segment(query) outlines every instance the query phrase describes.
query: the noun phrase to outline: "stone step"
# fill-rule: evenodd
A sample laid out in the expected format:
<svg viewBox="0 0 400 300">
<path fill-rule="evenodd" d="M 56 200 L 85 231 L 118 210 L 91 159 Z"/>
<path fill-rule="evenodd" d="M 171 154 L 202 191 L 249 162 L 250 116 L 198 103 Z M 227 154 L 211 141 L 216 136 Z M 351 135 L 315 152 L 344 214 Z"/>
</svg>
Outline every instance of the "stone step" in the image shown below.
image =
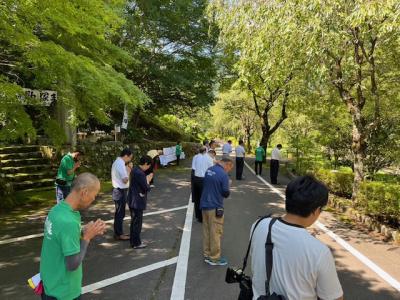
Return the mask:
<svg viewBox="0 0 400 300">
<path fill-rule="evenodd" d="M 17 167 L 13 166 L 3 167 L 0 168 L 0 173 L 8 174 L 23 173 L 28 173 L 38 171 L 52 171 L 56 172 L 57 168 L 49 165 L 50 164 L 40 164 L 36 165 L 28 165 Z"/>
<path fill-rule="evenodd" d="M 40 146 L 38 145 L 17 145 L 13 146 L 10 146 L 0 147 L 0 154 L 16 153 L 20 153 L 33 152 L 40 151 Z"/>
<path fill-rule="evenodd" d="M 0 161 L 4 160 L 17 159 L 36 158 L 43 158 L 43 155 L 41 151 L 37 151 L 33 152 L 29 152 L 13 153 L 6 153 L 0 154 Z"/>
<path fill-rule="evenodd" d="M 45 187 L 49 187 L 53 186 L 54 188 L 55 180 L 53 179 L 42 179 L 38 180 L 33 180 L 18 182 L 13 183 L 14 191 L 18 191 L 23 190 L 40 188 Z"/>
<path fill-rule="evenodd" d="M 8 174 L 5 176 L 7 180 L 14 183 L 17 182 L 30 181 L 40 179 L 54 179 L 56 175 L 55 172 L 47 171 L 41 171 L 43 172 L 24 173 Z"/>
<path fill-rule="evenodd" d="M 18 167 L 30 165 L 46 164 L 46 163 L 50 165 L 49 160 L 44 158 L 26 158 L 24 159 L 17 159 L 1 160 L 0 162 L 0 166 L 3 167 L 8 167 L 13 166 Z"/>
<path fill-rule="evenodd" d="M 30 192 L 32 191 L 37 192 L 44 191 L 55 190 L 55 186 L 53 185 L 48 185 L 50 186 L 46 186 L 35 188 L 30 188 L 22 190 L 25 192 Z"/>
</svg>

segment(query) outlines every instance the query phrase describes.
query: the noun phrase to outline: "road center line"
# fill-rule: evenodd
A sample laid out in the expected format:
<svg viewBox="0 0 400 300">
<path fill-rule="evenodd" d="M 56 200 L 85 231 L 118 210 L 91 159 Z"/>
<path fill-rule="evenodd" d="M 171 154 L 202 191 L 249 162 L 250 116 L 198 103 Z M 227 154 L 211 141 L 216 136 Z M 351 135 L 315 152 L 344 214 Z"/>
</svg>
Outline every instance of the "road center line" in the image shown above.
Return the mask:
<svg viewBox="0 0 400 300">
<path fill-rule="evenodd" d="M 24 236 L 13 238 L 8 239 L 0 241 L 0 245 L 8 244 L 12 243 L 26 240 L 41 237 L 43 236 L 43 233 L 37 233 L 39 234 L 35 234 Z M 188 206 L 186 205 L 169 209 L 154 211 L 146 213 L 142 216 L 148 216 L 161 214 L 174 211 L 186 209 Z M 110 219 L 112 220 L 107 220 L 106 223 L 113 223 L 114 219 Z M 127 220 L 131 218 L 130 216 L 124 218 L 124 220 Z"/>
<path fill-rule="evenodd" d="M 170 299 L 173 300 L 184 300 L 185 291 L 187 274 L 188 263 L 190 247 L 191 234 L 193 214 L 193 209 L 192 196 L 190 196 L 183 231 L 180 248 L 179 252 L 177 265 Z"/>
<path fill-rule="evenodd" d="M 141 268 L 126 272 L 116 276 L 97 282 L 86 286 L 82 288 L 82 294 L 89 293 L 94 291 L 111 285 L 134 277 L 142 274 L 162 268 L 176 263 L 178 259 L 175 257 L 170 259 L 152 264 Z"/>
<path fill-rule="evenodd" d="M 349 252 L 366 266 L 374 272 L 385 281 L 394 288 L 400 292 L 400 283 L 389 274 L 382 269 L 372 261 L 341 238 L 337 235 L 328 229 L 325 225 L 318 221 L 314 224 L 318 227 L 333 239 L 340 245 Z M 256 177 L 262 181 L 266 185 L 275 193 L 284 199 L 285 198 L 284 194 L 260 176 L 256 174 Z M 255 171 L 245 162 L 244 162 L 247 168 L 255 175 Z"/>
</svg>

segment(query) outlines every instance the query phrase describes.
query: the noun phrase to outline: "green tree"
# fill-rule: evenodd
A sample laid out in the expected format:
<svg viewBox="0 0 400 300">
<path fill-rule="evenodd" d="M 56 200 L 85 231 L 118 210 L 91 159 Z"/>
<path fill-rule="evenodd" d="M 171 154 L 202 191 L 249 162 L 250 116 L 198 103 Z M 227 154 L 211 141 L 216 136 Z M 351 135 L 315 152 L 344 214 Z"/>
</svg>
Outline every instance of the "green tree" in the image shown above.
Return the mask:
<svg viewBox="0 0 400 300">
<path fill-rule="evenodd" d="M 282 22 L 286 23 L 295 23 L 304 31 L 303 44 L 307 52 L 310 69 L 317 77 L 326 76 L 326 84 L 333 86 L 350 114 L 352 122 L 352 147 L 354 170 L 353 198 L 355 198 L 365 174 L 365 163 L 369 142 L 373 140 L 383 119 L 382 108 L 392 101 L 398 100 L 399 87 L 396 82 L 400 72 L 398 60 L 399 56 L 399 37 L 400 33 L 399 6 L 398 1 L 391 0 L 379 1 L 360 1 L 331 0 L 323 1 L 316 0 L 307 2 L 307 4 L 291 1 L 294 8 Z M 293 36 L 292 40 L 297 40 L 297 36 Z"/>
<path fill-rule="evenodd" d="M 22 1 L 4 0 L 0 5 L 0 71 L 1 103 L 2 113 L 0 117 L 2 137 L 7 137 L 6 132 L 15 131 L 11 139 L 34 131 L 23 108 L 16 99 L 16 94 L 22 94 L 21 87 L 56 90 L 59 96 L 58 100 L 66 106 L 74 109 L 74 123 L 82 122 L 91 117 L 103 122 L 110 122 L 109 112 L 111 109 L 120 108 L 125 103 L 132 106 L 139 106 L 148 101 L 147 96 L 120 72 L 136 63 L 128 54 L 110 41 L 117 34 L 116 30 L 124 23 L 120 15 L 124 6 L 123 0 L 107 1 L 98 0 L 90 1 Z M 22 127 L 15 123 L 16 117 L 24 122 Z"/>
<path fill-rule="evenodd" d="M 226 54 L 236 60 L 233 66 L 238 76 L 237 82 L 243 89 L 247 89 L 251 92 L 256 113 L 259 117 L 262 134 L 261 144 L 266 149 L 271 137 L 281 125 L 287 117 L 287 107 L 290 99 L 294 99 L 297 92 L 295 82 L 299 76 L 305 56 L 298 51 L 303 50 L 297 43 L 301 43 L 301 33 L 294 23 L 282 25 L 280 20 L 285 17 L 286 12 L 280 8 L 281 3 L 274 1 L 269 1 L 267 5 L 264 1 L 217 1 L 211 1 L 208 11 L 210 18 L 217 24 L 220 31 L 220 43 Z M 298 35 L 298 40 L 288 39 L 293 35 Z"/>
<path fill-rule="evenodd" d="M 216 103 L 211 107 L 211 111 L 213 123 L 213 130 L 221 136 L 223 137 L 234 136 L 239 139 L 244 138 L 246 145 L 247 151 L 251 151 L 251 140 L 253 136 L 260 128 L 258 120 L 259 118 L 255 110 L 255 106 L 252 97 L 250 93 L 232 89 L 218 94 Z"/>
<path fill-rule="evenodd" d="M 151 97 L 153 101 L 147 108 L 152 114 L 179 113 L 191 112 L 201 107 L 205 107 L 213 101 L 213 89 L 216 75 L 215 54 L 215 48 L 217 36 L 204 15 L 204 11 L 207 4 L 207 0 L 181 0 L 177 1 L 161 0 L 137 0 L 128 2 L 125 15 L 126 23 L 122 28 L 119 43 L 139 62 L 126 72 L 128 77 Z"/>
</svg>

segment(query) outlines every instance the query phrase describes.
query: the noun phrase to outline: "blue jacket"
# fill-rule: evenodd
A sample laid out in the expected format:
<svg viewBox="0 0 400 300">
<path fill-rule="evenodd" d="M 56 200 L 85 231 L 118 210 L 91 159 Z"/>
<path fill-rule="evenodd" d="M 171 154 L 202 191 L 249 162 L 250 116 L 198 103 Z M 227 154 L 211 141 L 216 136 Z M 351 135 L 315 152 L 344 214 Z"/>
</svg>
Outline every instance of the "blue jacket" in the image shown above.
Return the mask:
<svg viewBox="0 0 400 300">
<path fill-rule="evenodd" d="M 146 210 L 147 198 L 147 192 L 151 189 L 147 181 L 145 172 L 138 167 L 135 167 L 131 172 L 129 188 L 128 201 L 129 207 L 135 209 L 142 210 Z"/>
<path fill-rule="evenodd" d="M 229 179 L 228 175 L 225 171 L 221 165 L 217 164 L 208 169 L 206 172 L 203 183 L 203 189 L 201 198 L 200 203 L 200 208 L 206 210 L 218 208 L 223 208 L 223 198 L 227 198 L 230 194 L 229 187 Z"/>
</svg>

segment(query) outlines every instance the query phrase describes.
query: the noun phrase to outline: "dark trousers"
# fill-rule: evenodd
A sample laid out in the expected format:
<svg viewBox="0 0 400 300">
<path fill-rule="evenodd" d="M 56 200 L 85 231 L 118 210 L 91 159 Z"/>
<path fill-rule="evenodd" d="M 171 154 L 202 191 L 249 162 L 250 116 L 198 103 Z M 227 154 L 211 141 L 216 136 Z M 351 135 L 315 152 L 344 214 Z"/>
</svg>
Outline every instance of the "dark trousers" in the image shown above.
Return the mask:
<svg viewBox="0 0 400 300">
<path fill-rule="evenodd" d="M 114 226 L 114 233 L 117 237 L 123 234 L 123 221 L 125 217 L 125 210 L 127 198 L 127 195 L 128 189 L 115 189 L 114 187 L 113 192 L 113 198 L 115 205 Z"/>
<path fill-rule="evenodd" d="M 195 172 L 192 168 L 191 173 L 191 190 L 192 198 L 192 202 L 194 202 L 193 192 L 194 184 L 194 176 L 195 178 L 194 173 Z"/>
<path fill-rule="evenodd" d="M 176 155 L 177 157 L 177 164 L 179 167 L 180 159 L 180 155 Z"/>
<path fill-rule="evenodd" d="M 243 170 L 244 164 L 244 158 L 242 157 L 236 157 L 236 179 L 238 180 L 242 179 Z"/>
<path fill-rule="evenodd" d="M 57 300 L 57 298 L 50 296 L 46 295 L 44 291 L 43 292 L 41 296 L 41 299 L 44 300 Z M 81 299 L 79 295 L 77 298 L 73 299 L 74 300 L 79 300 Z"/>
<path fill-rule="evenodd" d="M 277 184 L 277 180 L 279 168 L 279 160 L 277 160 L 271 159 L 270 164 L 270 175 L 271 183 L 273 184 Z"/>
<path fill-rule="evenodd" d="M 255 171 L 256 175 L 261 175 L 262 171 L 262 161 L 255 161 Z"/>
<path fill-rule="evenodd" d="M 202 222 L 202 212 L 200 208 L 200 201 L 203 189 L 203 183 L 204 179 L 205 178 L 201 177 L 194 176 L 193 181 L 193 192 L 192 197 L 195 204 L 194 209 L 195 207 L 195 215 L 196 219 L 200 222 Z"/>
<path fill-rule="evenodd" d="M 140 237 L 142 228 L 143 218 L 143 210 L 139 210 L 131 208 L 130 211 L 131 215 L 130 236 L 130 243 L 132 247 L 141 245 L 141 239 Z"/>
<path fill-rule="evenodd" d="M 64 185 L 64 186 L 56 184 L 56 197 L 57 203 L 66 199 L 66 197 L 70 194 L 71 190 L 71 186 L 67 185 Z"/>
</svg>

